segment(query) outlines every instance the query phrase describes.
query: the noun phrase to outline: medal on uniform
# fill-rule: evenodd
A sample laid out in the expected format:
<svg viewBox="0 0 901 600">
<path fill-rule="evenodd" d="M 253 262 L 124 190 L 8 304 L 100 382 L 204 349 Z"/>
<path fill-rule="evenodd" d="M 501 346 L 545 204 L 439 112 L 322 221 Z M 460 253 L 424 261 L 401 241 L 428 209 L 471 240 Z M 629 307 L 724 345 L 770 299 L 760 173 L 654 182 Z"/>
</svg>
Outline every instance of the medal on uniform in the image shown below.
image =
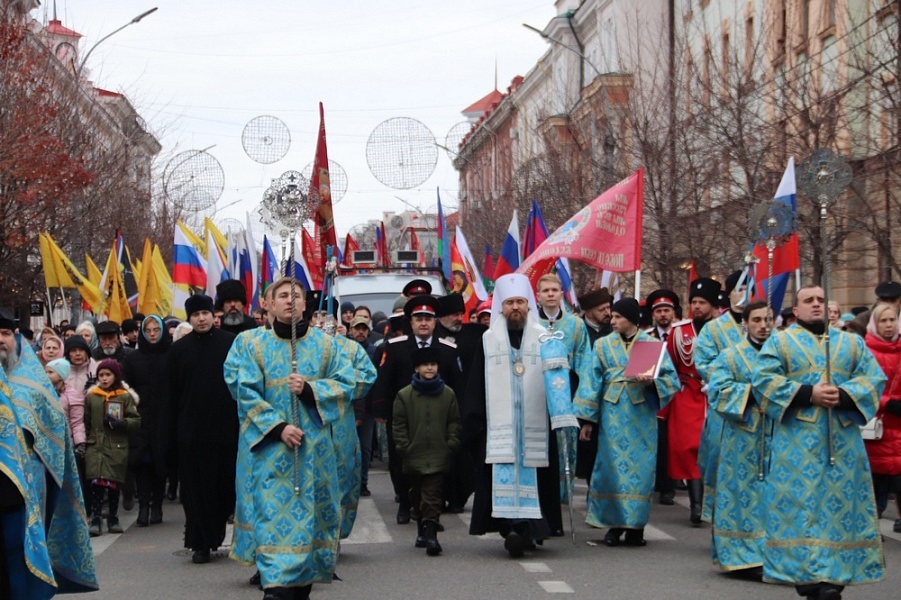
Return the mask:
<svg viewBox="0 0 901 600">
<path fill-rule="evenodd" d="M 513 370 L 516 375 L 520 377 L 524 374 L 525 370 L 524 364 L 518 359 L 513 366 Z"/>
</svg>

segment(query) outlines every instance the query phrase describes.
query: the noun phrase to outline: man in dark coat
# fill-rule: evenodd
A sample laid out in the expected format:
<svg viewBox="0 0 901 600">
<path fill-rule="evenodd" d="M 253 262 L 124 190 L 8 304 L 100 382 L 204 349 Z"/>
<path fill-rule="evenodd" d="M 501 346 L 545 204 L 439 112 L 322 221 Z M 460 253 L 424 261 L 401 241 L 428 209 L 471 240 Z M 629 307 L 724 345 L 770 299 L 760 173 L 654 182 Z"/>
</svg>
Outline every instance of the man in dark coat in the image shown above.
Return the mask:
<svg viewBox="0 0 901 600">
<path fill-rule="evenodd" d="M 247 295 L 245 286 L 240 280 L 230 279 L 217 284 L 215 309 L 223 311 L 220 328 L 234 335 L 257 327 L 256 319 L 244 312 L 247 302 Z"/>
<path fill-rule="evenodd" d="M 129 434 L 129 467 L 136 479 L 139 507 L 136 523 L 140 527 L 162 522 L 162 503 L 165 491 L 166 464 L 164 447 L 166 430 L 163 426 L 163 410 L 168 404 L 168 392 L 167 355 L 172 341 L 160 315 L 150 315 L 141 322 L 137 349 L 124 358 L 123 377 L 141 398 L 138 407 L 141 418 L 140 429 Z"/>
<path fill-rule="evenodd" d="M 397 518 L 398 524 L 410 523 L 409 481 L 402 469 L 402 462 L 394 444 L 392 429 L 392 412 L 394 400 L 399 390 L 409 385 L 413 372 L 412 354 L 415 349 L 422 347 L 436 347 L 439 351 L 439 373 L 447 385 L 457 391 L 461 374 L 455 343 L 441 339 L 435 334 L 436 316 L 439 306 L 437 299 L 431 296 L 416 296 L 406 302 L 404 312 L 411 322 L 412 335 L 402 335 L 389 339 L 385 345 L 385 351 L 378 364 L 378 377 L 371 391 L 375 420 L 386 424 L 388 433 L 389 467 L 392 481 L 399 503 Z"/>
<path fill-rule="evenodd" d="M 92 351 L 92 358 L 98 361 L 108 358 L 112 358 L 118 361 L 121 366 L 126 355 L 132 352 L 132 348 L 125 347 L 122 343 L 121 338 L 121 329 L 118 323 L 114 321 L 104 321 L 97 324 L 95 328 L 98 338 L 98 346 Z"/>
<path fill-rule="evenodd" d="M 436 331 L 439 338 L 452 342 L 456 345 L 462 373 L 458 388 L 454 390 L 459 407 L 465 404 L 465 392 L 473 358 L 481 344 L 482 335 L 488 328 L 477 323 L 462 323 L 465 312 L 465 304 L 462 295 L 457 292 L 437 298 L 439 302 L 438 323 Z M 468 453 L 464 452 L 457 452 L 454 457 L 451 471 L 446 474 L 443 486 L 447 513 L 462 513 L 472 491 L 473 465 Z"/>
<path fill-rule="evenodd" d="M 186 518 L 184 546 L 193 550 L 193 563 L 201 564 L 210 561 L 210 551 L 218 548 L 223 543 L 227 521 L 235 506 L 235 476 L 238 436 L 237 406 L 224 381 L 223 366 L 234 339 L 232 334 L 213 327 L 213 300 L 206 295 L 193 295 L 186 300 L 185 309 L 193 330 L 173 345 L 168 353 L 167 366 L 169 381 L 169 449 L 175 453 L 182 488 L 181 496 Z"/>
</svg>

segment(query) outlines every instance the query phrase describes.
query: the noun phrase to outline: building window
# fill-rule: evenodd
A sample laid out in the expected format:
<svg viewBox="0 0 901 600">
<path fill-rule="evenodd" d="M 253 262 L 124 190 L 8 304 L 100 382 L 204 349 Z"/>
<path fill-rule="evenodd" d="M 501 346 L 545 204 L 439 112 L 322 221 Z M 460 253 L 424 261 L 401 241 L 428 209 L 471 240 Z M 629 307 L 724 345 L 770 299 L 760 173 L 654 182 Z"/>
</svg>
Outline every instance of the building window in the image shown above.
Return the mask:
<svg viewBox="0 0 901 600">
<path fill-rule="evenodd" d="M 820 65 L 821 89 L 824 95 L 834 93 L 838 88 L 838 78 L 839 74 L 838 63 L 838 54 L 835 36 L 829 36 L 823 40 L 823 47 L 820 54 Z"/>
</svg>

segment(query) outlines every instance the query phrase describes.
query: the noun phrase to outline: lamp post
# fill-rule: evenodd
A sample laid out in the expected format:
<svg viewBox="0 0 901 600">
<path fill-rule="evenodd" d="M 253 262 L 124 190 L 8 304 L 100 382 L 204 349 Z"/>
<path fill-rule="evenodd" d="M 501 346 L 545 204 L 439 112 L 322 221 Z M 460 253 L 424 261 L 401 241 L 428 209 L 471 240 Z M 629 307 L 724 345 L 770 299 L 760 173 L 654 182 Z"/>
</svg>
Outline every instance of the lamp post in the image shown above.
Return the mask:
<svg viewBox="0 0 901 600">
<path fill-rule="evenodd" d="M 117 33 L 130 26 L 139 22 L 146 17 L 158 10 L 158 6 L 148 10 L 135 17 L 125 24 L 109 33 L 96 42 L 88 51 L 81 62 L 76 72 L 76 81 L 80 81 L 82 72 L 86 64 L 88 59 L 94 50 L 102 43 Z"/>
</svg>

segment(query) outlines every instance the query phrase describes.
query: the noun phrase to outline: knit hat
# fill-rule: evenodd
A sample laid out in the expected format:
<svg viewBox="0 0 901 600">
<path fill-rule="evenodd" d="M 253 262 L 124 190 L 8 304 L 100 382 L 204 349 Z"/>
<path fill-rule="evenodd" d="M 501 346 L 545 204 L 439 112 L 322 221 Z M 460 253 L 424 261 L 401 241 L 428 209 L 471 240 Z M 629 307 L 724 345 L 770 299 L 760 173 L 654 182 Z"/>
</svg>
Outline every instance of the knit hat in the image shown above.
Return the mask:
<svg viewBox="0 0 901 600">
<path fill-rule="evenodd" d="M 344 312 L 352 312 L 356 309 L 355 308 L 354 304 L 348 301 L 346 301 L 341 303 L 340 307 L 340 311 L 343 315 Z"/>
<path fill-rule="evenodd" d="M 67 359 L 56 359 L 47 363 L 46 367 L 51 369 L 57 373 L 62 380 L 67 379 L 70 373 L 71 366 Z"/>
<path fill-rule="evenodd" d="M 204 311 L 215 312 L 213 301 L 210 297 L 203 294 L 195 294 L 185 299 L 185 311 L 188 317 L 197 312 Z"/>
<path fill-rule="evenodd" d="M 413 366 L 415 367 L 425 363 L 439 363 L 439 352 L 437 347 L 429 346 L 427 347 L 415 349 L 412 355 Z"/>
<path fill-rule="evenodd" d="M 392 312 L 396 312 L 404 309 L 404 307 L 409 299 L 405 296 L 401 295 L 396 298 L 393 304 L 392 308 Z"/>
<path fill-rule="evenodd" d="M 122 378 L 122 371 L 119 363 L 116 359 L 108 358 L 100 362 L 97 368 L 97 375 L 103 370 L 109 370 L 114 375 L 116 382 L 121 382 Z"/>
<path fill-rule="evenodd" d="M 126 319 L 122 321 L 121 330 L 124 335 L 125 334 L 138 331 L 138 321 L 135 319 Z"/>
<path fill-rule="evenodd" d="M 633 298 L 623 298 L 613 304 L 611 310 L 625 318 L 637 326 L 640 320 L 640 307 L 637 300 Z"/>
<path fill-rule="evenodd" d="M 723 292 L 728 296 L 731 292 L 735 290 L 737 284 L 740 279 L 742 274 L 742 270 L 736 270 L 729 274 L 725 280 Z"/>
<path fill-rule="evenodd" d="M 73 335 L 64 341 L 64 356 L 68 359 L 72 351 L 76 349 L 80 349 L 86 352 L 90 356 L 91 351 L 89 345 L 86 340 L 79 335 Z"/>
</svg>

